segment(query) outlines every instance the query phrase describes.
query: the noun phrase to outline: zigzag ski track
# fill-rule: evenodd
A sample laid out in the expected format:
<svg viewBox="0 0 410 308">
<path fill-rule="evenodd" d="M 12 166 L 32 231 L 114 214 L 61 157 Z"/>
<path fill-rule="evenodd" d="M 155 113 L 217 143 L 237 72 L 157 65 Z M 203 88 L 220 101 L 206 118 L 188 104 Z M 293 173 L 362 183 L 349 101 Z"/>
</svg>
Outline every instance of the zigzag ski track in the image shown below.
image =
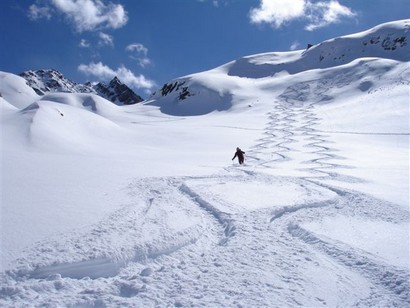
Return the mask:
<svg viewBox="0 0 410 308">
<path fill-rule="evenodd" d="M 111 306 L 134 307 L 199 307 L 290 307 L 294 306 L 325 307 L 404 307 L 410 305 L 409 269 L 392 264 L 377 255 L 333 237 L 317 233 L 308 225 L 334 218 L 353 219 L 365 222 L 380 222 L 392 226 L 409 223 L 409 213 L 390 203 L 365 194 L 327 185 L 321 180 L 330 178 L 337 181 L 360 181 L 337 174 L 337 168 L 349 168 L 337 154 L 337 148 L 327 140 L 327 134 L 313 128 L 320 120 L 315 114 L 312 106 L 277 103 L 273 111 L 269 114 L 264 136 L 248 151 L 248 163 L 242 167 L 229 167 L 214 175 L 199 177 L 179 177 L 134 179 L 126 189 L 134 197 L 135 203 L 127 204 L 88 231 L 65 235 L 57 241 L 43 241 L 31 250 L 26 259 L 16 261 L 16 268 L 1 275 L 0 306 L 11 306 L 15 300 L 28 305 L 51 306 L 61 303 L 60 290 L 64 290 L 64 302 L 69 306 L 98 307 Z M 271 175 L 288 168 L 298 170 L 300 177 Z"/>
</svg>

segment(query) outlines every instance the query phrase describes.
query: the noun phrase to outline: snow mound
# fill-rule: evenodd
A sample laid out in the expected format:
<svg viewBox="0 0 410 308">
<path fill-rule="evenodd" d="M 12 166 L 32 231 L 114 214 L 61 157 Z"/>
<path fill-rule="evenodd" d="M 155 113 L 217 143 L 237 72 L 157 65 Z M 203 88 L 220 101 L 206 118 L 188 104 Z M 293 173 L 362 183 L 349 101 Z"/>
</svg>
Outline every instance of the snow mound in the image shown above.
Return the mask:
<svg viewBox="0 0 410 308">
<path fill-rule="evenodd" d="M 72 152 L 79 152 L 99 149 L 108 142 L 112 142 L 121 137 L 122 129 L 115 123 L 97 114 L 81 108 L 73 107 L 70 103 L 77 104 L 80 100 L 77 99 L 77 95 L 61 95 L 60 98 L 68 98 L 65 102 L 69 104 L 58 104 L 54 101 L 41 100 L 22 110 L 21 113 L 24 117 L 15 116 L 14 120 L 17 125 L 26 126 L 28 133 L 23 133 L 22 138 L 27 138 L 26 142 L 28 142 L 33 146 L 54 151 L 60 150 Z"/>
<path fill-rule="evenodd" d="M 216 111 L 226 111 L 232 107 L 232 96 L 226 85 L 228 79 L 221 80 L 222 75 L 214 74 L 211 75 L 220 81 L 219 87 L 205 82 L 210 76 L 207 74 L 196 74 L 191 76 L 173 81 L 164 85 L 162 89 L 157 92 L 147 103 L 151 105 L 160 107 L 161 112 L 172 115 L 189 116 L 201 115 Z"/>
<path fill-rule="evenodd" d="M 118 106 L 107 100 L 97 95 L 91 94 L 82 94 L 60 93 L 53 93 L 45 95 L 40 99 L 43 101 L 50 101 L 61 104 L 70 105 L 70 106 L 91 111 L 99 115 L 104 116 L 113 116 L 121 112 L 121 110 Z"/>
<path fill-rule="evenodd" d="M 39 97 L 32 88 L 27 85 L 25 79 L 13 74 L 0 71 L 0 97 L 2 97 L 12 105 L 20 109 L 24 108 L 28 106 L 34 102 L 39 99 Z"/>
<path fill-rule="evenodd" d="M 18 110 L 18 108 L 9 103 L 9 102 L 2 97 L 0 97 L 0 110 L 4 112 L 5 111 L 11 111 L 15 110 L 14 111 Z"/>
</svg>

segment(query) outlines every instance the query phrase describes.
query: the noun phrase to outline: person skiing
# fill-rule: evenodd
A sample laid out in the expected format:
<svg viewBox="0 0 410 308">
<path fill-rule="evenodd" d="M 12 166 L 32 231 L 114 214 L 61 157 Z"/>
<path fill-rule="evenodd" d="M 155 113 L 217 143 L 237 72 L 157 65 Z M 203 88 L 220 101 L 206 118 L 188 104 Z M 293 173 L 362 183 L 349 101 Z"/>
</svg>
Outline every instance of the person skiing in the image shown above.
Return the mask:
<svg viewBox="0 0 410 308">
<path fill-rule="evenodd" d="M 234 160 L 237 156 L 238 158 L 239 164 L 241 164 L 241 166 L 244 162 L 244 156 L 245 152 L 243 151 L 238 147 L 237 146 L 236 151 L 234 157 L 231 159 Z"/>
</svg>

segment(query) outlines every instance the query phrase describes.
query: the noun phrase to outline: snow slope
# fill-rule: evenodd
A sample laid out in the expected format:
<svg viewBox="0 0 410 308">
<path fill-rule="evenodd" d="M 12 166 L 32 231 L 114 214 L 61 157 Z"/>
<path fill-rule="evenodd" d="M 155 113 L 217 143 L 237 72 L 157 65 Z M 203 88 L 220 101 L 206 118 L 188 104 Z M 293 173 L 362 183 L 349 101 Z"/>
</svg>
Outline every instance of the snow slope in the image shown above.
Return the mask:
<svg viewBox="0 0 410 308">
<path fill-rule="evenodd" d="M 6 105 L 10 105 L 14 106 L 18 108 L 24 108 L 28 106 L 32 103 L 36 101 L 39 97 L 34 91 L 34 90 L 27 85 L 25 79 L 19 76 L 3 72 L 0 72 L 0 89 L 1 97 L 3 98 L 2 103 L 2 108 Z"/>
<path fill-rule="evenodd" d="M 364 32 L 327 41 L 304 51 L 255 55 L 236 60 L 209 71 L 182 77 L 166 84 L 142 105 L 118 106 L 93 94 L 52 93 L 40 98 L 17 76 L 4 72 L 0 73 L 1 135 L 1 243 L 0 305 L 6 307 L 154 307 L 190 306 L 223 307 L 393 307 L 405 307 L 410 304 L 409 173 L 409 20 L 385 24 Z M 238 145 L 246 152 L 245 165 L 230 161 Z"/>
</svg>

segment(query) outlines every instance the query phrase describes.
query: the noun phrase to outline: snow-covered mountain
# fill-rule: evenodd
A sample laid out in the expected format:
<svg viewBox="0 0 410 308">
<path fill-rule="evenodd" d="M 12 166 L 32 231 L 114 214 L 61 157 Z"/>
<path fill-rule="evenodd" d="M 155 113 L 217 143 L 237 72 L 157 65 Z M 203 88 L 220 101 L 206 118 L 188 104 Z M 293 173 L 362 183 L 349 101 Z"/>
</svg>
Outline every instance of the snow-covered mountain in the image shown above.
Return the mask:
<svg viewBox="0 0 410 308">
<path fill-rule="evenodd" d="M 374 82 L 371 77 L 379 78 L 383 71 L 368 70 L 367 66 L 379 59 L 388 59 L 402 63 L 410 61 L 410 41 L 409 37 L 410 25 L 408 19 L 403 21 L 387 23 L 360 33 L 340 37 L 328 40 L 304 50 L 289 52 L 273 52 L 245 57 L 231 62 L 209 71 L 178 78 L 165 84 L 160 90 L 156 91 L 150 99 L 154 105 L 160 106 L 162 111 L 178 114 L 206 113 L 215 110 L 225 110 L 231 108 L 230 90 L 235 88 L 239 79 L 235 77 L 258 79 L 265 78 L 279 79 L 286 75 L 294 75 L 320 69 L 327 73 L 326 80 L 327 83 L 333 68 L 342 69 L 343 75 L 334 74 L 332 87 L 338 84 L 343 84 L 343 80 L 358 82 L 360 87 L 364 90 L 370 90 Z M 229 84 L 222 84 L 219 77 L 225 74 L 232 77 Z M 319 94 L 312 102 L 330 99 Z M 317 80 L 312 81 L 318 88 L 323 86 L 317 84 Z"/>
<path fill-rule="evenodd" d="M 64 307 L 407 307 L 410 303 L 409 117 L 410 56 L 409 19 L 384 24 L 364 32 L 325 41 L 306 50 L 268 53 L 244 57 L 211 70 L 178 78 L 167 83 L 144 103 L 120 107 L 93 93 L 48 92 L 41 96 L 20 76 L 0 71 L 1 194 L 0 307 L 54 306 Z M 232 161 L 236 146 L 245 151 L 245 165 Z"/>
<path fill-rule="evenodd" d="M 72 81 L 66 78 L 59 72 L 53 69 L 48 70 L 32 70 L 21 73 L 20 76 L 27 80 L 28 85 L 39 95 L 44 95 L 48 93 L 58 92 L 71 93 L 90 93 L 98 95 L 118 105 L 126 105 L 135 104 L 144 100 L 127 86 L 120 81 L 116 76 L 107 84 L 101 82 L 94 84 L 88 82 L 85 84 L 80 84 Z"/>
</svg>

